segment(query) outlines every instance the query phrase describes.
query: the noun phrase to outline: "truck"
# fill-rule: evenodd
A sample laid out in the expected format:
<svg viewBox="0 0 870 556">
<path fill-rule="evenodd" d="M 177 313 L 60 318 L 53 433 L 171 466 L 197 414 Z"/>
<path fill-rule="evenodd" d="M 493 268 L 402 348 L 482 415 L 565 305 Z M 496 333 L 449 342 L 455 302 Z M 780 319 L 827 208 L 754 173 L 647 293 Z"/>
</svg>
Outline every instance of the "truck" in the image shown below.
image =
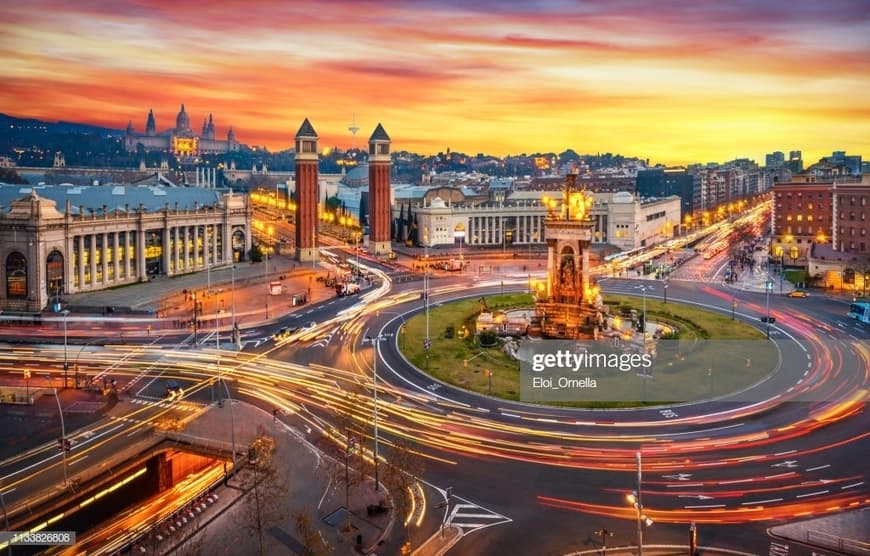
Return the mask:
<svg viewBox="0 0 870 556">
<path fill-rule="evenodd" d="M 345 283 L 341 283 L 336 285 L 336 291 L 337 295 L 341 297 L 356 294 L 360 292 L 360 285 L 352 282 L 347 282 Z"/>
</svg>

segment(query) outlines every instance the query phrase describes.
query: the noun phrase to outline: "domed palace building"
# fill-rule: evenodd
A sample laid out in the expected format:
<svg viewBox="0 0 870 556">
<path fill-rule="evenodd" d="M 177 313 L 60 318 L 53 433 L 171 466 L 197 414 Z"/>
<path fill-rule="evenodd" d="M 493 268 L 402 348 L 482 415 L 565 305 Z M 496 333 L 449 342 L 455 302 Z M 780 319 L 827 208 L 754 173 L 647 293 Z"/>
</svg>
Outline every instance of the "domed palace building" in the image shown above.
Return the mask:
<svg viewBox="0 0 870 556">
<path fill-rule="evenodd" d="M 183 158 L 194 157 L 205 154 L 220 154 L 239 150 L 239 145 L 232 127 L 228 130 L 226 140 L 215 139 L 215 127 L 213 117 L 210 113 L 208 119 L 203 121 L 202 132 L 198 135 L 192 130 L 189 116 L 183 103 L 176 118 L 176 127 L 158 133 L 155 116 L 152 110 L 148 113 L 145 134 L 137 133 L 131 120 L 127 125 L 125 139 L 125 147 L 128 152 L 135 152 L 139 150 L 169 152 Z"/>
</svg>

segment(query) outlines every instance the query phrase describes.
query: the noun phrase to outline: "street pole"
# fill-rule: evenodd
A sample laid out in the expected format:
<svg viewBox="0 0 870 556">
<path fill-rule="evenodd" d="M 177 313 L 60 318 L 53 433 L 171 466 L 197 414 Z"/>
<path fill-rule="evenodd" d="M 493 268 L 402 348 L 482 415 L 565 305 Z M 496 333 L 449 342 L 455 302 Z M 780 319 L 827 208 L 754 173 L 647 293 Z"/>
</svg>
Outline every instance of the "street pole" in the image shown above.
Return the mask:
<svg viewBox="0 0 870 556">
<path fill-rule="evenodd" d="M 735 320 L 736 298 L 732 297 L 731 306 L 731 316 L 732 320 Z"/>
<path fill-rule="evenodd" d="M 636 451 L 637 473 L 637 532 L 638 552 L 638 556 L 643 556 L 643 532 L 642 513 L 643 509 L 642 500 L 642 472 L 641 451 Z"/>
<path fill-rule="evenodd" d="M 219 380 L 223 383 L 224 387 L 226 393 L 230 408 L 231 418 L 231 442 L 232 452 L 233 470 L 234 474 L 236 470 L 236 453 L 235 432 L 235 428 L 234 413 L 231 395 L 227 385 L 225 381 L 221 378 Z"/>
<path fill-rule="evenodd" d="M 771 281 L 767 281 L 765 286 L 766 292 L 766 336 L 768 340 L 770 337 L 770 315 L 769 302 L 770 292 L 773 287 L 773 283 Z"/>
<path fill-rule="evenodd" d="M 66 442 L 65 425 L 61 406 L 58 394 L 57 389 L 53 387 L 53 391 L 56 399 L 61 423 L 62 435 L 62 439 L 61 446 L 63 462 L 64 487 L 68 486 L 67 464 L 66 451 Z"/>
<path fill-rule="evenodd" d="M 668 284 L 666 280 L 665 283 L 663 287 L 664 295 L 664 303 L 667 304 L 667 298 Z"/>
<path fill-rule="evenodd" d="M 378 414 L 377 379 L 377 363 L 379 352 L 379 342 L 391 336 L 391 334 L 386 334 L 380 333 L 375 337 L 367 336 L 365 341 L 372 344 L 373 352 L 373 372 L 373 410 L 374 448 L 373 452 L 374 456 L 374 468 L 375 490 L 379 491 L 379 469 L 378 465 L 379 455 Z"/>
<path fill-rule="evenodd" d="M 265 305 L 266 319 L 269 320 L 269 302 L 270 288 L 268 267 L 268 263 L 269 257 L 268 248 L 268 244 L 265 250 L 265 272 L 266 290 Z"/>
<path fill-rule="evenodd" d="M 63 313 L 64 339 L 64 361 L 63 365 L 64 371 L 64 389 L 68 388 L 67 384 L 68 370 L 68 358 L 67 353 L 68 349 L 67 338 L 67 316 L 70 311 L 68 310 L 64 310 Z"/>
<path fill-rule="evenodd" d="M 429 369 L 430 349 L 431 345 L 430 334 L 429 305 L 429 258 L 428 254 L 429 230 L 427 226 L 424 236 L 424 258 L 425 262 L 424 275 L 424 296 L 426 328 L 426 332 L 424 341 L 425 355 L 425 367 L 427 371 Z"/>
</svg>

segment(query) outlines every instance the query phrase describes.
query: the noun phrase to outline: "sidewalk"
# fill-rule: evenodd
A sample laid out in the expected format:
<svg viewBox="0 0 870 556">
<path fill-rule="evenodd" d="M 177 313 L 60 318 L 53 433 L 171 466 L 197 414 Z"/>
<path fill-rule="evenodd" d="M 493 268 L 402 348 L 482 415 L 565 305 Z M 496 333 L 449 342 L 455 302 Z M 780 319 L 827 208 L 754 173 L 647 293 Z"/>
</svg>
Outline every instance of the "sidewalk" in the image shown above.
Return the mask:
<svg viewBox="0 0 870 556">
<path fill-rule="evenodd" d="M 843 553 L 859 555 L 863 554 L 870 555 L 870 507 L 855 510 L 847 511 L 833 515 L 780 525 L 769 528 L 769 533 L 773 536 L 789 541 L 799 542 L 823 550 L 835 550 Z"/>
<path fill-rule="evenodd" d="M 739 273 L 735 282 L 726 285 L 734 288 L 749 292 L 766 293 L 766 285 L 769 281 L 772 286 L 771 293 L 786 295 L 796 289 L 794 285 L 779 274 L 775 275 L 770 272 L 767 253 L 762 251 L 757 251 L 753 253 L 753 258 L 755 263 L 751 268 L 747 268 Z"/>
<path fill-rule="evenodd" d="M 385 490 L 375 491 L 370 480 L 362 481 L 349 489 L 350 532 L 346 531 L 345 491 L 329 470 L 326 457 L 297 432 L 270 414 L 243 402 L 224 400 L 223 406 L 211 405 L 197 418 L 186 425 L 180 436 L 188 441 L 208 443 L 233 441 L 242 458 L 257 435 L 267 435 L 275 441 L 275 460 L 282 463 L 278 468 L 279 479 L 288 489 L 278 508 L 280 518 L 275 525 L 268 525 L 263 533 L 263 553 L 272 555 L 299 554 L 315 542 L 296 526 L 299 514 L 307 515 L 313 533 L 331 547 L 332 554 L 368 554 L 376 549 L 392 529 L 393 512 L 369 514 L 368 507 L 385 501 Z M 230 479 L 227 485 L 218 489 L 220 504 L 203 516 L 200 531 L 187 531 L 184 538 L 176 538 L 161 547 L 168 550 L 192 538 L 204 554 L 257 554 L 257 541 L 243 530 L 250 521 L 250 507 L 245 501 L 246 493 L 243 489 L 246 467 L 241 467 L 238 475 Z"/>
<path fill-rule="evenodd" d="M 267 275 L 265 263 L 237 263 L 235 270 L 228 266 L 176 277 L 159 277 L 151 281 L 110 289 L 66 295 L 63 300 L 70 312 L 65 319 L 60 313 L 43 312 L 43 324 L 60 326 L 66 319 L 70 335 L 137 337 L 169 334 L 188 335 L 193 333 L 194 299 L 199 303 L 196 314 L 200 331 L 214 330 L 216 321 L 223 334 L 232 330 L 233 314 L 240 329 L 270 322 L 309 305 L 335 296 L 335 290 L 318 280 L 336 272 L 330 265 L 321 263 L 317 266 L 299 263 L 287 257 L 279 256 L 269 259 Z M 270 284 L 280 284 L 280 294 L 270 295 Z M 40 327 L 31 327 L 35 335 L 40 333 Z"/>
</svg>

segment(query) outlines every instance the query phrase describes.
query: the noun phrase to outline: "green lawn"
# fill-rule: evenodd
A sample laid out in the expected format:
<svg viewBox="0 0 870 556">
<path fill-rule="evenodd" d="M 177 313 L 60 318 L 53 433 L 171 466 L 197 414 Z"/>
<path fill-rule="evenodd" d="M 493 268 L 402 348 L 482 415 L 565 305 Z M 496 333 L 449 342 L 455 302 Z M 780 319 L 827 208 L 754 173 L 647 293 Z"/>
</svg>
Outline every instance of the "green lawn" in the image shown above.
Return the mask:
<svg viewBox="0 0 870 556">
<path fill-rule="evenodd" d="M 423 340 L 426 335 L 426 320 L 424 312 L 408 320 L 399 340 L 400 349 L 410 362 L 439 380 L 471 391 L 511 400 L 520 400 L 519 363 L 506 355 L 498 348 L 481 348 L 472 333 L 474 320 L 482 308 L 481 299 L 468 299 L 429 308 L 429 323 L 432 342 L 427 358 Z M 747 355 L 722 351 L 722 342 L 709 343 L 697 342 L 700 347 L 687 359 L 676 362 L 653 380 L 641 380 L 629 373 L 613 378 L 623 394 L 622 399 L 660 399 L 678 386 L 682 399 L 693 396 L 701 398 L 728 393 L 753 384 L 769 373 L 776 359 L 776 350 L 769 342 L 758 342 L 755 348 L 764 352 Z M 679 340 L 690 343 L 704 339 L 727 340 L 764 340 L 764 333 L 743 322 L 731 320 L 730 316 L 690 306 L 647 299 L 647 317 L 649 321 L 671 324 L 679 329 Z M 531 307 L 534 301 L 528 293 L 484 296 L 488 309 Z M 603 301 L 610 306 L 612 315 L 619 315 L 621 308 L 643 310 L 641 297 L 607 295 Z M 590 401 L 555 404 L 589 407 L 625 407 L 639 405 L 643 402 Z"/>
</svg>

